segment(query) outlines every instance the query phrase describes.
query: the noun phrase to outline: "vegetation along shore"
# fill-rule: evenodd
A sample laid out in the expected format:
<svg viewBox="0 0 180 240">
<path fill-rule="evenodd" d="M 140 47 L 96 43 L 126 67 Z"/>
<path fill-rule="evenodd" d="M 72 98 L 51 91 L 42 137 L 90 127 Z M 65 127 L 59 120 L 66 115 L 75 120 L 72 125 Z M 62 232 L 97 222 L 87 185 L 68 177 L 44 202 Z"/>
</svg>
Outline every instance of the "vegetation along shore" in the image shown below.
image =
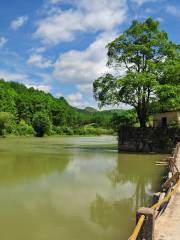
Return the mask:
<svg viewBox="0 0 180 240">
<path fill-rule="evenodd" d="M 53 97 L 50 93 L 46 93 L 42 91 L 31 88 L 27 88 L 25 85 L 13 82 L 5 82 L 4 80 L 0 80 L 0 135 L 3 136 L 11 135 L 24 136 L 30 136 L 34 135 L 40 137 L 46 135 L 90 135 L 113 134 L 116 127 L 116 122 L 117 116 L 123 119 L 128 117 L 132 119 L 133 112 L 124 110 L 98 111 L 96 109 L 88 107 L 84 109 L 80 109 L 70 106 L 64 97 L 57 98 Z"/>
</svg>

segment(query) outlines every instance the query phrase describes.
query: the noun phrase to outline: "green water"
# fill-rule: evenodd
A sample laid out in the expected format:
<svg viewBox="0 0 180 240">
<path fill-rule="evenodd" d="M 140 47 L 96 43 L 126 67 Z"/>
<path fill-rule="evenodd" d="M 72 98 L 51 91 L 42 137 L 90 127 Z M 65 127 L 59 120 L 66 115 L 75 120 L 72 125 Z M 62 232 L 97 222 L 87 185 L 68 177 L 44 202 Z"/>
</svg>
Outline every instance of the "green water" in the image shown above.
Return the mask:
<svg viewBox="0 0 180 240">
<path fill-rule="evenodd" d="M 0 239 L 5 240 L 122 240 L 127 239 L 131 232 L 134 224 L 135 216 L 135 210 L 140 206 L 147 206 L 150 204 L 152 193 L 158 190 L 160 178 L 164 169 L 155 165 L 155 161 L 161 159 L 162 155 L 117 154 L 116 149 L 116 137 L 103 137 L 67 137 L 45 138 L 41 139 L 35 138 L 14 138 L 0 139 Z"/>
</svg>

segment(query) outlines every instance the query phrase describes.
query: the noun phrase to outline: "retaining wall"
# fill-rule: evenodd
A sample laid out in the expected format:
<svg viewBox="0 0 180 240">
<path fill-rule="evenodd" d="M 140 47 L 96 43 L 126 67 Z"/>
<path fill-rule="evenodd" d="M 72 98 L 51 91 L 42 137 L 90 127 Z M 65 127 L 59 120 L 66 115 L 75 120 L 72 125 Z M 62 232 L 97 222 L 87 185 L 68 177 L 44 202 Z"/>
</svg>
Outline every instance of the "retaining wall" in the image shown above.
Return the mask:
<svg viewBox="0 0 180 240">
<path fill-rule="evenodd" d="M 176 144 L 178 142 L 180 142 L 180 128 L 144 128 L 123 127 L 119 129 L 118 134 L 118 148 L 119 152 L 122 151 L 126 151 L 145 152 L 153 152 L 170 153 L 172 149 Z"/>
</svg>

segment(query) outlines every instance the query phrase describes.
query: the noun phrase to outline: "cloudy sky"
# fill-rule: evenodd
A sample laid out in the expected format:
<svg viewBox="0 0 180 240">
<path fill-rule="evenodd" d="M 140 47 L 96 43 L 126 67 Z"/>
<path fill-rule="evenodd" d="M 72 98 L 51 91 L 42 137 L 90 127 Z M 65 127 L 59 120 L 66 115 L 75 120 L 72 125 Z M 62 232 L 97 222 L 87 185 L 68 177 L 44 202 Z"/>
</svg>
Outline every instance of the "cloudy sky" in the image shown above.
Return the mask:
<svg viewBox="0 0 180 240">
<path fill-rule="evenodd" d="M 63 95 L 72 105 L 80 107 L 91 106 L 97 106 L 93 99 L 92 88 L 93 80 L 108 70 L 106 66 L 106 44 L 124 31 L 130 24 L 133 19 L 143 20 L 150 16 L 161 21 L 161 28 L 169 33 L 170 40 L 180 44 L 180 0 L 74 0 L 0 0 L 0 78 L 4 78 L 7 81 L 16 81 L 49 92 L 58 97 Z"/>
</svg>

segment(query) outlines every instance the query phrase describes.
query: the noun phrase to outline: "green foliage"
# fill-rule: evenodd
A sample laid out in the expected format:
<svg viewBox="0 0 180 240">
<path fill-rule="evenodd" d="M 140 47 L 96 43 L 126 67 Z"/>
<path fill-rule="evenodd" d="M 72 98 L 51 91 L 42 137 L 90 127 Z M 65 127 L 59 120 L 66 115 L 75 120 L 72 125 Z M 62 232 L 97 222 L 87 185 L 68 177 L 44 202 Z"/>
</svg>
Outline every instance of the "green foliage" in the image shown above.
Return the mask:
<svg viewBox="0 0 180 240">
<path fill-rule="evenodd" d="M 19 124 L 16 125 L 15 129 L 15 133 L 16 135 L 25 136 L 35 135 L 35 132 L 32 126 L 28 125 L 24 120 L 21 120 Z"/>
<path fill-rule="evenodd" d="M 14 120 L 7 132 L 11 132 L 13 129 L 12 133 L 18 135 L 32 135 L 36 133 L 33 129 L 35 116 L 39 115 L 39 112 L 43 113 L 48 120 L 48 125 L 50 124 L 51 128 L 49 129 L 48 134 L 66 135 L 81 134 L 86 134 L 90 135 L 99 134 L 107 134 L 107 132 L 112 132 L 112 117 L 115 112 L 120 113 L 122 110 L 114 110 L 98 111 L 90 107 L 84 109 L 80 109 L 70 106 L 67 102 L 63 97 L 59 98 L 55 98 L 50 94 L 45 93 L 42 91 L 36 90 L 33 88 L 28 88 L 22 84 L 17 83 L 13 82 L 5 82 L 2 80 L 0 80 L 0 112 L 8 111 L 13 116 Z M 36 117 L 36 123 L 38 120 Z"/>
<path fill-rule="evenodd" d="M 67 126 L 63 126 L 62 129 L 63 135 L 73 135 L 74 133 L 73 129 L 72 128 Z"/>
<path fill-rule="evenodd" d="M 169 128 L 175 128 L 175 129 L 179 128 L 179 125 L 177 121 L 171 121 L 168 125 Z"/>
<path fill-rule="evenodd" d="M 99 101 L 100 106 L 123 103 L 133 106 L 136 111 L 141 127 L 145 127 L 148 120 L 148 117 L 151 111 L 151 104 L 157 105 L 161 109 L 162 105 L 169 109 L 169 108 L 180 107 L 180 73 L 179 69 L 180 65 L 179 45 L 174 44 L 168 40 L 168 35 L 159 29 L 159 22 L 149 18 L 143 22 L 133 21 L 132 25 L 121 35 L 107 46 L 108 50 L 108 65 L 118 71 L 115 75 L 107 74 L 94 81 L 94 93 L 95 99 Z M 121 75 L 117 73 L 121 71 Z"/>
<path fill-rule="evenodd" d="M 39 137 L 43 137 L 44 135 L 49 133 L 51 126 L 50 120 L 47 114 L 43 112 L 38 112 L 34 115 L 32 123 L 33 127 L 36 132 L 36 136 Z"/>
<path fill-rule="evenodd" d="M 7 112 L 0 112 L 0 136 L 5 136 L 6 134 L 7 133 L 11 131 L 11 127 L 13 122 L 13 118 L 12 114 L 11 114 Z"/>
<path fill-rule="evenodd" d="M 76 135 L 106 135 L 113 134 L 113 131 L 111 130 L 106 129 L 98 127 L 94 127 L 93 125 L 88 125 L 75 129 L 75 131 L 74 131 Z"/>
<path fill-rule="evenodd" d="M 134 126 L 137 122 L 137 120 L 136 113 L 133 111 L 123 111 L 120 113 L 114 113 L 112 119 L 112 123 L 113 129 L 117 130 L 116 131 L 121 127 L 123 126 L 130 127 Z"/>
<path fill-rule="evenodd" d="M 16 102 L 15 104 L 17 94 L 16 93 L 11 87 L 4 82 L 4 80 L 0 79 L 0 112 L 8 112 L 14 115 L 16 115 Z"/>
</svg>

